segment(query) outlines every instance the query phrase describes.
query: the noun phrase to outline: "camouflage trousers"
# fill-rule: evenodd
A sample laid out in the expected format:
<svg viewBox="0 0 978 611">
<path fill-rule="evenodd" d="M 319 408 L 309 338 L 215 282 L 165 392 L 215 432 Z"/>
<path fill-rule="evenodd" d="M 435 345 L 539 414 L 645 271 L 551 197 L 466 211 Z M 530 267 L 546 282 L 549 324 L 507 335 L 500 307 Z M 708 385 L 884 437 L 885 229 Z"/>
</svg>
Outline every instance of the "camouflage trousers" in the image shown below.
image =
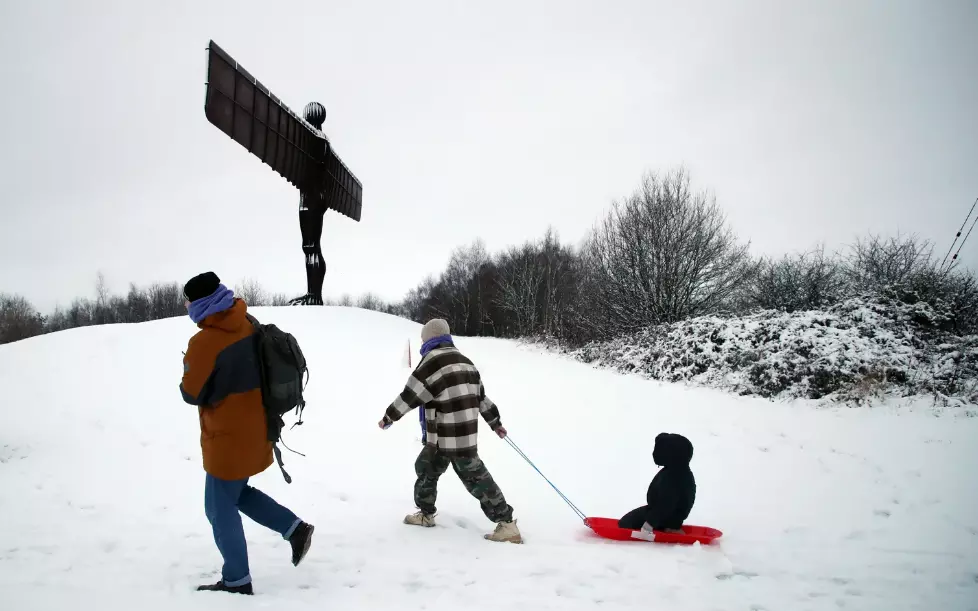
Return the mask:
<svg viewBox="0 0 978 611">
<path fill-rule="evenodd" d="M 422 511 L 431 515 L 436 513 L 437 484 L 439 479 L 447 470 L 450 465 L 469 493 L 479 501 L 483 512 L 489 520 L 495 523 L 512 520 L 513 508 L 507 504 L 502 492 L 479 457 L 467 458 L 448 458 L 434 446 L 426 445 L 417 458 L 415 465 L 417 480 L 414 487 L 414 498 L 416 506 Z"/>
</svg>

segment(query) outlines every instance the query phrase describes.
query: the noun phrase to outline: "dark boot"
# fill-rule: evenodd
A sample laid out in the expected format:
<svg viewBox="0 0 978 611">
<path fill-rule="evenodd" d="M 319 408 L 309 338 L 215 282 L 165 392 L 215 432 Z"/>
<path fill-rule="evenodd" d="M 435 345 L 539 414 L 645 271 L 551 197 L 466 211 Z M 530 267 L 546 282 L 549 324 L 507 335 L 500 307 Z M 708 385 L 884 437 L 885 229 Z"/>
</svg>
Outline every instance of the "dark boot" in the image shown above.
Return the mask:
<svg viewBox="0 0 978 611">
<path fill-rule="evenodd" d="M 292 549 L 292 562 L 294 566 L 298 566 L 307 553 L 311 544 L 314 527 L 313 525 L 301 522 L 295 529 L 289 539 Z"/>
<path fill-rule="evenodd" d="M 288 304 L 292 306 L 320 306 L 324 305 L 324 301 L 321 295 L 319 295 L 308 293 L 308 294 L 292 299 Z"/>
<path fill-rule="evenodd" d="M 222 580 L 214 584 L 204 585 L 198 586 L 197 591 L 220 591 L 248 595 L 253 595 L 253 586 L 250 582 L 241 586 L 227 586 Z"/>
</svg>

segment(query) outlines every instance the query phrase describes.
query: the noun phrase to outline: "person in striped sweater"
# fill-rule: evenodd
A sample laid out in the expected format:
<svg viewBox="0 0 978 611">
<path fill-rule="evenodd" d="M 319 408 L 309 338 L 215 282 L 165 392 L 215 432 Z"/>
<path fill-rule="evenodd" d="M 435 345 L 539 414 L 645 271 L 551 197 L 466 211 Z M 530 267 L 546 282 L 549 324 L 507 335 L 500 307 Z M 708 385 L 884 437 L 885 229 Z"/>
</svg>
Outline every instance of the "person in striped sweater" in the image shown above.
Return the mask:
<svg viewBox="0 0 978 611">
<path fill-rule="evenodd" d="M 435 525 L 437 481 L 451 466 L 470 494 L 478 500 L 486 517 L 496 524 L 495 532 L 484 536 L 489 541 L 522 543 L 521 534 L 513 517 L 513 510 L 478 454 L 477 438 L 480 415 L 500 439 L 506 437 L 497 406 L 487 397 L 480 373 L 473 363 L 455 347 L 448 323 L 442 319 L 432 319 L 422 329 L 422 358 L 400 394 L 390 405 L 377 425 L 385 430 L 413 409 L 422 407 L 426 442 L 415 463 L 416 482 L 414 488 L 414 500 L 419 511 L 404 518 L 406 524 L 430 527 Z"/>
</svg>

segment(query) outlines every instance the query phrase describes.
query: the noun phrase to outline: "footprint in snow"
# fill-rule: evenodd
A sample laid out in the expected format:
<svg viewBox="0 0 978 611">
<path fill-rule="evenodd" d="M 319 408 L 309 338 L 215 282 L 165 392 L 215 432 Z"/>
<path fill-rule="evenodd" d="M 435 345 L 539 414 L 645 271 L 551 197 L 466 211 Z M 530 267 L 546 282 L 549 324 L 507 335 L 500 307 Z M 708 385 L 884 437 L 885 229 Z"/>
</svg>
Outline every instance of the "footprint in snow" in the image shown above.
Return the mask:
<svg viewBox="0 0 978 611">
<path fill-rule="evenodd" d="M 735 571 L 731 573 L 720 573 L 715 575 L 715 578 L 718 580 L 724 581 L 732 579 L 736 577 L 740 577 L 748 579 L 759 577 L 757 573 L 746 571 Z"/>
<path fill-rule="evenodd" d="M 874 515 L 881 517 L 889 518 L 891 516 L 891 512 L 887 510 L 874 510 Z"/>
<path fill-rule="evenodd" d="M 576 598 L 575 593 L 569 590 L 562 586 L 560 586 L 555 589 L 555 594 L 559 597 L 563 597 Z"/>
<path fill-rule="evenodd" d="M 761 452 L 765 453 L 769 452 L 769 448 L 765 447 L 758 447 L 758 450 Z"/>
</svg>

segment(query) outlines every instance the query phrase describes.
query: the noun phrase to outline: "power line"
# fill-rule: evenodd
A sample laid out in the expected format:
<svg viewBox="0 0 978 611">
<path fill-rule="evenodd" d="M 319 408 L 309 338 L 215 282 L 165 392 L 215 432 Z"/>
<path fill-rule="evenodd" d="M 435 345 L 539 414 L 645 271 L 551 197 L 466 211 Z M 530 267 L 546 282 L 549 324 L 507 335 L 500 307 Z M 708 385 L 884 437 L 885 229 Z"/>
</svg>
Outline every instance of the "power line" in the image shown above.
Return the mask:
<svg viewBox="0 0 978 611">
<path fill-rule="evenodd" d="M 939 271 L 943 269 L 947 259 L 961 235 L 964 228 L 978 204 L 978 199 L 977 197 L 961 227 L 958 231 L 945 257 L 940 266 Z M 966 236 L 952 259 L 952 265 L 960 252 L 961 248 L 974 227 L 974 223 L 973 223 Z M 976 221 L 978 221 L 978 217 L 976 217 Z"/>
</svg>

